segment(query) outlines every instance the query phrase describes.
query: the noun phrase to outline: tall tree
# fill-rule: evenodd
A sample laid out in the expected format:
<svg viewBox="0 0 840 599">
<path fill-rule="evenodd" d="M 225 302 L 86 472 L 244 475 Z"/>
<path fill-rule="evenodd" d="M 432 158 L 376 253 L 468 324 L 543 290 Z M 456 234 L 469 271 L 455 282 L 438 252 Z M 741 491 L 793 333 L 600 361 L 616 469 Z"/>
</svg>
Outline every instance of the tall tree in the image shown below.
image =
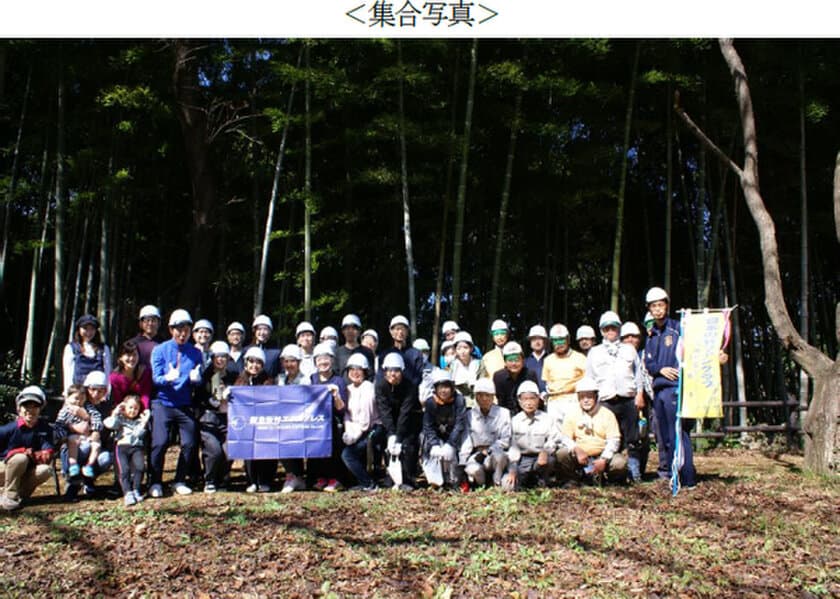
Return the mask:
<svg viewBox="0 0 840 599">
<path fill-rule="evenodd" d="M 799 332 L 805 341 L 809 341 L 809 281 L 810 275 L 809 266 L 807 179 L 806 172 L 806 154 L 805 105 L 804 76 L 802 66 L 801 51 L 798 72 L 799 111 L 799 126 L 800 142 L 799 153 L 801 221 L 800 226 L 800 313 Z M 800 407 L 807 408 L 808 398 L 808 377 L 806 372 L 800 368 L 800 380 L 799 399 Z"/>
<path fill-rule="evenodd" d="M 620 280 L 621 261 L 624 223 L 624 210 L 629 151 L 633 109 L 637 84 L 637 78 L 641 41 L 637 41 L 632 65 L 630 86 L 627 103 L 621 161 L 621 173 L 617 200 L 615 237 L 612 263 L 611 296 L 610 304 L 612 310 L 617 312 L 619 308 Z"/>
<path fill-rule="evenodd" d="M 404 93 L 405 74 L 402 56 L 402 46 L 401 41 L 397 39 L 397 52 L 399 73 L 398 92 L 398 108 L 399 132 L 401 187 L 403 218 L 403 225 L 408 283 L 409 307 L 411 334 L 413 338 L 417 338 L 417 307 L 415 285 L 415 269 L 413 251 L 408 178 L 405 120 Z"/>
<path fill-rule="evenodd" d="M 461 289 L 461 268 L 463 245 L 468 164 L 474 101 L 477 64 L 477 52 L 478 40 L 474 38 L 470 53 L 470 65 L 463 136 L 462 141 L 461 162 L 457 197 L 456 208 L 456 219 L 453 246 L 452 295 L 452 305 L 451 318 L 457 322 L 459 316 Z"/>
<path fill-rule="evenodd" d="M 59 346 L 59 339 L 63 329 L 64 303 L 65 290 L 64 286 L 65 266 L 65 244 L 64 240 L 66 212 L 65 183 L 65 158 L 66 144 L 65 119 L 66 105 L 65 70 L 62 59 L 59 57 L 57 95 L 57 126 L 56 149 L 56 165 L 54 201 L 55 212 L 54 251 L 54 286 L 53 325 L 41 379 L 43 383 L 47 380 L 49 364 L 58 364 L 58 352 L 53 350 Z M 57 380 L 60 380 L 60 373 L 56 370 Z"/>
<path fill-rule="evenodd" d="M 761 250 L 766 308 L 780 342 L 790 353 L 794 361 L 814 379 L 814 393 L 804 421 L 805 443 L 805 465 L 809 470 L 822 474 L 836 473 L 840 454 L 838 450 L 840 409 L 840 359 L 833 360 L 803 339 L 794 326 L 786 307 L 782 286 L 774 221 L 767 210 L 760 190 L 758 171 L 758 145 L 754 110 L 745 67 L 731 39 L 720 39 L 720 49 L 734 82 L 735 94 L 740 113 L 745 156 L 743 166 L 737 165 L 704 134 L 683 110 L 679 114 L 694 134 L 709 148 L 738 176 L 748 208 L 758 230 Z M 834 201 L 836 216 L 840 202 L 840 152 L 835 171 Z M 840 342 L 840 302 L 835 311 L 837 337 Z M 840 218 L 836 223 L 840 241 Z"/>
<path fill-rule="evenodd" d="M 311 73 L 310 56 L 310 46 L 307 42 L 305 49 L 305 68 L 306 72 L 305 83 L 305 165 L 304 188 L 304 308 L 306 320 L 311 321 L 312 316 L 312 284 L 311 280 L 312 270 L 311 231 L 312 200 L 311 169 L 312 155 L 311 142 L 311 110 L 310 103 L 311 99 L 310 86 Z"/>
</svg>

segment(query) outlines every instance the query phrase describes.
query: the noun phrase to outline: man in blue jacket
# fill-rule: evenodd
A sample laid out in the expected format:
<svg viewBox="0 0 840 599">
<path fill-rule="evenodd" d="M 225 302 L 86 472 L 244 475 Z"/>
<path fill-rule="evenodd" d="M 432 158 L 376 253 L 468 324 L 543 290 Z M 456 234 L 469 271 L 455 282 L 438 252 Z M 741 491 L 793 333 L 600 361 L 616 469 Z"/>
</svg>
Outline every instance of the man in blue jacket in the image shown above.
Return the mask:
<svg viewBox="0 0 840 599">
<path fill-rule="evenodd" d="M 675 448 L 677 400 L 677 393 L 679 374 L 679 365 L 676 353 L 677 345 L 680 335 L 680 325 L 678 321 L 668 317 L 669 299 L 667 292 L 660 287 L 653 287 L 646 293 L 646 304 L 654 320 L 644 351 L 646 368 L 653 379 L 654 398 L 653 403 L 658 433 L 656 438 L 660 441 L 658 473 L 659 478 L 669 478 Z M 694 466 L 690 432 L 694 425 L 694 419 L 682 419 L 681 445 L 684 458 L 680 471 L 681 487 L 692 488 L 696 485 L 696 474 Z"/>
<path fill-rule="evenodd" d="M 150 495 L 155 498 L 162 497 L 162 477 L 165 455 L 168 444 L 170 426 L 178 425 L 181 446 L 173 488 L 177 494 L 186 495 L 193 492 L 186 482 L 196 447 L 197 425 L 192 409 L 192 387 L 201 383 L 202 353 L 189 341 L 193 322 L 187 310 L 175 309 L 168 320 L 171 339 L 155 347 L 152 353 L 152 371 L 155 393 L 151 406 L 153 419 L 151 457 L 151 480 Z"/>
</svg>

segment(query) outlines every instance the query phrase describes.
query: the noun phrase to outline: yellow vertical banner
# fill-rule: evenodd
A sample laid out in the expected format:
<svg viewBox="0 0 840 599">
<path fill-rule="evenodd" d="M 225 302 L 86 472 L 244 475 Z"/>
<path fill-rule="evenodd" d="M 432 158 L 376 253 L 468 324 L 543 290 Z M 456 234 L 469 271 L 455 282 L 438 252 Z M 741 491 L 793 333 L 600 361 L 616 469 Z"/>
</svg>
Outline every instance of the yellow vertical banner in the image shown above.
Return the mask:
<svg viewBox="0 0 840 599">
<path fill-rule="evenodd" d="M 723 417 L 721 379 L 719 357 L 727 316 L 725 312 L 687 312 L 683 318 L 683 329 L 682 396 L 682 418 L 718 418 Z"/>
</svg>

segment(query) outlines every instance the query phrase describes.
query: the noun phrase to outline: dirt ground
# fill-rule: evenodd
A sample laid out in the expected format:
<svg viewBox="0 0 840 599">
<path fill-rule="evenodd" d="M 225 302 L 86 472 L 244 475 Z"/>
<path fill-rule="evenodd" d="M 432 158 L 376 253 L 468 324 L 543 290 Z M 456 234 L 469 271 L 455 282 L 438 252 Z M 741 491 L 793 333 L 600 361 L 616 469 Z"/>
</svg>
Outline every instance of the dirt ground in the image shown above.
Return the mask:
<svg viewBox="0 0 840 599">
<path fill-rule="evenodd" d="M 801 473 L 801 456 L 771 456 L 740 450 L 718 450 L 695 457 L 701 484 L 672 498 L 667 484 L 656 480 L 633 487 L 545 489 L 513 494 L 492 490 L 462 494 L 430 491 L 326 494 L 314 492 L 251 495 L 233 492 L 149 500 L 127 510 L 119 499 L 61 503 L 49 482 L 21 512 L 0 515 L 2 569 L 0 595 L 15 597 L 97 596 L 112 597 L 532 597 L 840 597 L 840 483 Z"/>
</svg>

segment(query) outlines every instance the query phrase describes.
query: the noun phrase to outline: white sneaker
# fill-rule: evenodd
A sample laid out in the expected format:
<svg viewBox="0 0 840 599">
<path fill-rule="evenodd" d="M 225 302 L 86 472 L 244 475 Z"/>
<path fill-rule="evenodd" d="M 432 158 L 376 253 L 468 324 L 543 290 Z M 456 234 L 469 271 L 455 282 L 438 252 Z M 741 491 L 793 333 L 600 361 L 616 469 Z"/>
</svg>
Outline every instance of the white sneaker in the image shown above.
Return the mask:
<svg viewBox="0 0 840 599">
<path fill-rule="evenodd" d="M 295 491 L 300 491 L 305 490 L 306 486 L 304 480 L 297 476 L 289 474 L 286 478 L 284 485 L 280 493 L 286 494 L 291 493 Z"/>
<path fill-rule="evenodd" d="M 182 495 L 187 495 L 192 494 L 192 489 L 182 482 L 178 482 L 173 485 L 173 489 L 177 494 Z"/>
<path fill-rule="evenodd" d="M 153 484 L 150 488 L 149 493 L 150 497 L 155 498 L 159 498 L 163 497 L 163 492 L 161 484 Z"/>
<path fill-rule="evenodd" d="M 134 491 L 133 493 L 137 503 L 139 503 L 143 502 L 145 498 L 143 494 L 142 493 L 138 491 Z"/>
<path fill-rule="evenodd" d="M 214 483 L 206 483 L 204 487 L 204 493 L 209 494 L 216 493 L 217 489 Z"/>
<path fill-rule="evenodd" d="M 248 486 L 245 491 L 247 493 L 253 493 L 257 492 L 257 486 L 256 484 L 252 484 Z"/>
</svg>

